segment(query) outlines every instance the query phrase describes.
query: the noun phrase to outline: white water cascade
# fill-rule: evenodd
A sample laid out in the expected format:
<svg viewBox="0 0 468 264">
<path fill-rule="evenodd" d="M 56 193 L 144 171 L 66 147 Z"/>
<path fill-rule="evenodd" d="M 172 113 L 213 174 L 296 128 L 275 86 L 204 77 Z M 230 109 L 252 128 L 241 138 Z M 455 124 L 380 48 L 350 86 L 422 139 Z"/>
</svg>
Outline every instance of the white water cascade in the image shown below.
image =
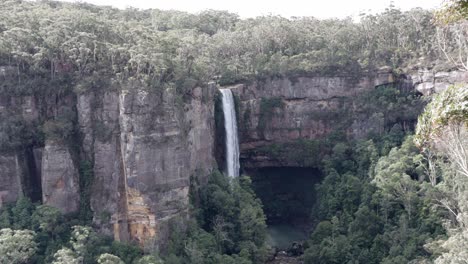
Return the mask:
<svg viewBox="0 0 468 264">
<path fill-rule="evenodd" d="M 233 95 L 231 89 L 220 89 L 222 96 L 222 102 L 224 115 L 225 133 L 226 154 L 227 172 L 228 176 L 235 177 L 239 176 L 240 163 L 239 162 L 239 148 L 237 126 L 235 107 Z"/>
</svg>

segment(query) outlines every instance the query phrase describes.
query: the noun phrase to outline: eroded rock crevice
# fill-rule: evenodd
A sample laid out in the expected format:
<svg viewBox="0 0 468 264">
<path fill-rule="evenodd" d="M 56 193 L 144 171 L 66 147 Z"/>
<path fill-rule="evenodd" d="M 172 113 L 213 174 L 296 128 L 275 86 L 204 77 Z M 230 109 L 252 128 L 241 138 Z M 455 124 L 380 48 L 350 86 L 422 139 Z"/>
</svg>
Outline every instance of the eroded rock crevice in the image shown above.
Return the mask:
<svg viewBox="0 0 468 264">
<path fill-rule="evenodd" d="M 147 89 L 133 83 L 113 84 L 108 87 L 77 92 L 71 89 L 55 93 L 51 90 L 46 95 L 0 96 L 0 116 L 13 124 L 20 124 L 18 133 L 28 131 L 30 137 L 21 144 L 15 142 L 0 150 L 0 205 L 16 201 L 22 194 L 56 207 L 66 213 L 78 211 L 85 206 L 89 206 L 92 220 L 101 232 L 122 241 L 156 239 L 162 245 L 169 235 L 170 222 L 188 218 L 190 176 L 204 178 L 214 168 L 224 169 L 224 142 L 222 112 L 216 105 L 218 85 L 212 83 L 204 87 L 195 87 L 182 97 L 175 88 Z M 267 79 L 229 86 L 234 94 L 239 131 L 241 154 L 241 171 L 259 180 L 268 170 L 287 168 L 294 170 L 317 168 L 322 154 L 327 151 L 317 142 L 339 135 L 349 139 L 365 139 L 370 133 L 378 134 L 396 127 L 408 131 L 414 124 L 414 118 L 406 114 L 396 118 L 380 115 L 370 108 L 363 109 L 360 96 L 386 86 L 393 86 L 406 95 L 431 94 L 468 79 L 467 73 L 421 70 L 399 76 L 387 68 L 373 73 L 364 73 L 359 76 L 325 76 Z M 287 182 L 290 178 L 300 182 L 303 176 L 289 177 L 290 172 L 283 172 L 281 177 L 269 170 L 271 180 Z M 296 155 L 294 151 L 299 146 L 305 146 L 310 150 L 306 154 Z M 74 142 L 55 140 L 54 136 L 61 136 Z M 44 137 L 38 136 L 43 128 L 48 128 Z"/>
<path fill-rule="evenodd" d="M 171 222 L 188 216 L 188 193 L 190 176 L 205 177 L 214 166 L 213 150 L 214 136 L 214 120 L 210 117 L 214 115 L 213 92 L 208 88 L 195 88 L 188 105 L 179 105 L 173 90 L 166 90 L 162 94 L 158 92 L 132 88 L 113 93 L 107 93 L 99 99 L 104 102 L 96 104 L 98 108 L 94 111 L 83 110 L 82 113 L 92 112 L 96 123 L 107 128 L 108 134 L 104 138 L 94 131 L 94 141 L 94 170 L 95 178 L 91 199 L 91 203 L 94 213 L 94 222 L 101 227 L 102 232 L 114 235 L 115 239 L 123 241 L 135 240 L 142 245 L 150 241 L 162 246 L 169 235 L 169 226 Z M 81 130 L 86 131 L 86 125 Z"/>
<path fill-rule="evenodd" d="M 21 185 L 25 196 L 29 197 L 32 202 L 38 202 L 42 201 L 42 177 L 41 173 L 42 159 L 42 148 L 37 148 L 29 147 L 22 151 L 22 153 L 18 155 L 18 160 L 24 163 L 20 166 L 24 169 L 22 169 Z"/>
</svg>

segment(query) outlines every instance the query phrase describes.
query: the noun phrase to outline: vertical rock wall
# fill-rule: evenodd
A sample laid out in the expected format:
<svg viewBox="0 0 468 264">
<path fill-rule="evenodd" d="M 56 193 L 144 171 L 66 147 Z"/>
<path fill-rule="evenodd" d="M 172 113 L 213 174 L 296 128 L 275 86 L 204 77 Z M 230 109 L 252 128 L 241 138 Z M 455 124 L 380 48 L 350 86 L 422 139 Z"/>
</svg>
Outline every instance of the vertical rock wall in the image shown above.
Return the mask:
<svg viewBox="0 0 468 264">
<path fill-rule="evenodd" d="M 272 159 L 262 151 L 272 144 L 286 143 L 304 139 L 313 140 L 323 138 L 336 130 L 345 131 L 348 137 L 359 139 L 365 138 L 370 133 L 382 133 L 385 128 L 385 118 L 377 113 L 361 113 L 356 99 L 363 93 L 369 92 L 382 85 L 396 85 L 402 92 L 415 90 L 425 95 L 441 91 L 453 84 L 468 82 L 468 73 L 456 71 L 450 72 L 435 72 L 427 70 L 423 70 L 405 75 L 395 75 L 390 68 L 383 68 L 378 71 L 360 76 L 277 78 L 268 79 L 247 84 L 240 84 L 229 87 L 237 97 L 239 110 L 238 117 L 241 125 L 240 130 L 241 156 L 244 167 L 256 168 L 260 167 L 277 166 L 284 161 Z M 281 166 L 297 166 L 300 164 L 290 163 Z"/>
<path fill-rule="evenodd" d="M 76 113 L 76 119 L 71 120 L 76 133 L 70 140 L 55 140 L 46 136 L 45 142 L 31 142 L 27 149 L 7 150 L 0 149 L 0 205 L 16 201 L 21 195 L 28 195 L 29 187 L 37 191 L 45 204 L 59 208 L 64 213 L 78 212 L 81 199 L 89 199 L 94 222 L 100 231 L 122 241 L 136 240 L 140 243 L 157 242 L 156 245 L 164 244 L 170 233 L 169 226 L 172 221 L 185 221 L 188 213 L 190 177 L 206 177 L 216 165 L 214 158 L 214 103 L 215 85 L 195 88 L 184 98 L 179 97 L 174 89 L 141 89 L 133 84 L 122 87 L 109 87 L 105 89 L 96 89 L 76 95 L 72 94 L 48 96 L 37 98 L 33 96 L 13 97 L 0 97 L 0 114 L 8 115 L 13 113 L 21 117 L 23 124 L 43 123 L 57 118 L 66 108 Z M 91 190 L 79 190 L 84 177 L 91 177 Z"/>
<path fill-rule="evenodd" d="M 37 160 L 41 153 L 40 149 L 29 149 L 16 145 L 19 142 L 13 142 L 11 135 L 3 134 L 3 131 L 0 131 L 0 141 L 13 148 L 4 149 L 0 147 L 0 209 L 4 203 L 14 202 L 20 197 L 34 191 L 32 188 L 36 188 L 40 190 L 40 186 L 31 186 L 32 181 L 26 177 L 35 176 L 40 177 L 40 171 L 37 171 L 37 167 L 40 170 L 40 160 Z M 17 128 L 23 125 L 18 122 L 23 119 L 25 124 L 36 121 L 39 115 L 35 98 L 31 96 L 27 96 L 17 97 L 5 95 L 0 95 L 0 119 L 15 119 L 13 126 L 6 127 L 6 130 L 10 130 L 10 133 L 16 133 L 12 136 L 25 136 L 18 133 L 27 132 Z M 29 171 L 32 169 L 36 171 Z"/>
<path fill-rule="evenodd" d="M 42 191 L 43 203 L 60 209 L 62 212 L 67 213 L 76 212 L 79 207 L 79 175 L 68 148 L 62 144 L 52 141 L 47 141 L 42 154 L 42 174 Z"/>
<path fill-rule="evenodd" d="M 239 107 L 239 123 L 243 125 L 240 129 L 241 157 L 244 167 L 255 167 L 278 166 L 278 160 L 271 160 L 267 157 L 257 153 L 257 149 L 273 144 L 289 142 L 300 139 L 320 139 L 336 130 L 343 120 L 347 119 L 353 108 L 353 99 L 362 93 L 370 91 L 376 86 L 394 83 L 395 79 L 391 71 L 385 70 L 373 74 L 359 77 L 309 77 L 269 79 L 263 82 L 258 82 L 247 85 L 241 84 L 230 87 L 237 98 Z M 357 122 L 356 127 L 365 129 L 364 133 L 381 124 L 375 123 L 365 127 Z M 350 126 L 342 129 L 354 136 L 355 130 Z M 298 164 L 282 164 L 286 166 L 298 166 Z"/>
<path fill-rule="evenodd" d="M 169 222 L 175 219 L 187 217 L 188 210 L 188 195 L 191 176 L 206 176 L 215 165 L 213 154 L 214 131 L 213 114 L 214 109 L 213 100 L 215 86 L 204 88 L 194 88 L 188 103 L 183 103 L 176 95 L 174 90 L 152 91 L 131 87 L 127 87 L 118 92 L 108 92 L 101 94 L 85 94 L 78 98 L 78 113 L 80 129 L 83 134 L 83 147 L 94 162 L 94 181 L 90 204 L 94 213 L 94 222 L 102 228 L 102 232 L 112 234 L 119 240 L 135 240 L 141 243 L 154 240 L 162 243 L 169 235 Z"/>
<path fill-rule="evenodd" d="M 135 240 L 142 244 L 154 241 L 162 245 L 169 235 L 171 222 L 184 221 L 188 213 L 190 177 L 204 178 L 216 166 L 214 156 L 215 133 L 214 114 L 214 98 L 217 87 L 213 84 L 203 88 L 195 88 L 183 98 L 173 89 L 145 89 L 129 84 L 122 87 L 109 87 L 63 97 L 37 98 L 33 96 L 13 97 L 0 96 L 0 115 L 7 116 L 13 114 L 20 116 L 27 125 L 54 119 L 65 105 L 76 111 L 75 128 L 78 132 L 74 142 L 62 142 L 49 139 L 41 143 L 33 142 L 24 149 L 6 150 L 0 149 L 0 205 L 14 201 L 26 192 L 24 184 L 41 182 L 43 202 L 59 208 L 66 213 L 79 211 L 80 199 L 89 199 L 94 222 L 102 232 L 123 241 Z M 390 70 L 384 69 L 371 75 L 358 77 L 304 77 L 275 79 L 232 86 L 239 108 L 238 116 L 240 126 L 241 150 L 244 159 L 259 147 L 299 139 L 318 139 L 334 131 L 342 109 L 353 109 L 353 98 L 380 85 L 395 83 L 396 79 Z M 468 75 L 459 72 L 439 73 L 421 71 L 410 75 L 404 83 L 408 89 L 416 89 L 426 95 L 446 88 L 449 84 L 468 81 Z M 346 129 L 349 135 L 359 138 L 371 131 L 382 130 L 381 118 L 372 116 L 368 118 L 354 117 Z M 82 165 L 87 165 L 87 177 L 91 177 L 92 185 L 90 190 L 81 190 L 79 186 L 84 176 Z M 254 166 L 271 166 L 273 161 L 255 155 L 248 157 Z M 83 196 L 83 191 L 87 192 L 90 196 Z M 79 145 L 70 150 L 72 144 Z M 32 174 L 36 179 L 28 179 Z"/>
<path fill-rule="evenodd" d="M 13 154 L 5 154 L 0 156 L 0 209 L 3 204 L 16 201 L 21 195 L 22 191 L 20 183 L 20 177 L 21 173 L 20 168 L 18 162 L 17 156 Z"/>
<path fill-rule="evenodd" d="M 409 75 L 414 86 L 416 90 L 425 95 L 429 95 L 443 91 L 451 85 L 463 83 L 468 83 L 468 72 L 459 71 L 445 72 L 435 72 L 431 70 L 421 70 L 414 72 Z"/>
</svg>

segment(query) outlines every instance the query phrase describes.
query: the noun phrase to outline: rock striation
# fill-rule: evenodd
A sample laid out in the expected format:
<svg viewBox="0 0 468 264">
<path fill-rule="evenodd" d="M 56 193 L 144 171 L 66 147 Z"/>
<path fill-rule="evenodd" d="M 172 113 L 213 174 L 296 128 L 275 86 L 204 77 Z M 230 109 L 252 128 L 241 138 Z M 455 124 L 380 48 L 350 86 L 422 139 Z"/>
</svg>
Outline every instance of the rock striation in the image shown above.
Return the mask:
<svg viewBox="0 0 468 264">
<path fill-rule="evenodd" d="M 451 85 L 459 84 L 468 82 L 468 72 L 466 71 L 437 72 L 435 72 L 432 70 L 425 69 L 421 69 L 410 74 L 411 81 L 417 91 L 421 93 L 426 96 L 443 91 Z"/>
<path fill-rule="evenodd" d="M 364 74 L 360 76 L 348 76 L 281 78 L 273 78 L 246 84 L 242 84 L 226 87 L 232 90 L 238 101 L 240 131 L 241 159 L 244 169 L 277 166 L 302 166 L 295 162 L 285 159 L 275 159 L 259 150 L 265 149 L 269 146 L 301 140 L 313 140 L 322 139 L 338 130 L 344 131 L 349 138 L 360 139 L 365 138 L 371 133 L 380 133 L 387 128 L 385 117 L 375 113 L 364 113 L 360 107 L 357 100 L 360 95 L 373 91 L 378 86 L 393 85 L 403 92 L 416 91 L 426 96 L 445 89 L 450 85 L 468 81 L 468 73 L 459 71 L 434 73 L 429 71 L 420 71 L 410 74 L 394 74 L 390 68 L 383 68 L 376 72 Z M 407 121 L 414 123 L 416 120 L 401 120 L 403 124 Z"/>
<path fill-rule="evenodd" d="M 212 99 L 216 88 L 212 85 L 206 88 L 194 88 L 188 102 L 181 103 L 174 90 L 152 91 L 129 87 L 124 88 L 117 92 L 106 92 L 102 94 L 82 94 L 78 99 L 78 113 L 80 130 L 83 135 L 83 148 L 86 157 L 93 161 L 94 180 L 91 195 L 91 208 L 94 213 L 94 221 L 104 233 L 111 234 L 118 240 L 135 240 L 142 244 L 150 240 L 164 241 L 169 236 L 169 222 L 184 219 L 188 214 L 190 177 L 206 177 L 215 166 L 213 144 L 214 140 L 214 104 Z"/>
<path fill-rule="evenodd" d="M 70 213 L 78 211 L 79 207 L 79 175 L 78 170 L 73 161 L 70 152 L 68 148 L 62 144 L 52 141 L 46 141 L 42 156 L 42 193 L 42 199 L 43 203 L 60 209 L 64 213 Z"/>
<path fill-rule="evenodd" d="M 82 92 L 71 91 L 63 94 L 0 96 L 0 117 L 12 119 L 11 124 L 21 123 L 21 133 L 46 127 L 73 129 L 60 139 L 46 135 L 44 140 L 30 140 L 23 144 L 0 148 L 0 205 L 17 200 L 21 196 L 36 196 L 46 204 L 54 206 L 66 213 L 76 212 L 88 206 L 92 213 L 91 219 L 101 232 L 122 241 L 134 240 L 144 245 L 164 246 L 170 233 L 171 224 L 185 223 L 189 213 L 189 190 L 192 177 L 203 183 L 212 169 L 224 166 L 216 163 L 216 145 L 215 105 L 218 87 L 213 82 L 203 88 L 197 87 L 182 95 L 173 88 L 148 89 L 131 82 L 124 84 L 115 84 Z M 272 166 L 299 166 L 288 162 L 282 163 L 257 151 L 261 147 L 298 140 L 321 139 L 333 133 L 339 126 L 349 137 L 364 138 L 368 133 L 382 131 L 384 124 L 381 116 L 362 114 L 354 98 L 379 86 L 392 84 L 408 90 L 415 89 L 425 95 L 439 91 L 451 84 L 468 81 L 467 72 L 450 72 L 436 73 L 421 71 L 406 75 L 396 75 L 389 69 L 382 69 L 377 72 L 355 76 L 330 76 L 274 78 L 226 87 L 233 91 L 237 107 L 242 166 L 254 168 Z M 5 137 L 0 130 L 0 143 L 10 143 Z M 0 68 L 0 73 L 9 69 Z M 63 123 L 64 115 L 69 119 Z"/>
<path fill-rule="evenodd" d="M 41 98 L 32 96 L 0 96 L 0 114 L 6 116 L 15 114 L 24 126 L 39 126 L 59 120 L 64 108 L 73 109 L 70 122 L 75 128 L 67 140 L 46 137 L 45 142 L 29 142 L 11 149 L 0 149 L 0 205 L 14 201 L 24 195 L 28 196 L 32 189 L 38 190 L 43 203 L 59 208 L 64 214 L 79 211 L 84 199 L 88 199 L 94 222 L 101 232 L 123 241 L 133 240 L 143 244 L 153 242 L 157 245 L 163 245 L 169 234 L 170 223 L 175 221 L 184 222 L 188 215 L 190 177 L 198 177 L 201 182 L 216 166 L 214 156 L 214 106 L 215 84 L 194 88 L 184 99 L 176 93 L 175 89 L 153 90 L 141 88 L 137 85 L 127 84 L 120 87 L 66 95 L 62 97 Z"/>
</svg>

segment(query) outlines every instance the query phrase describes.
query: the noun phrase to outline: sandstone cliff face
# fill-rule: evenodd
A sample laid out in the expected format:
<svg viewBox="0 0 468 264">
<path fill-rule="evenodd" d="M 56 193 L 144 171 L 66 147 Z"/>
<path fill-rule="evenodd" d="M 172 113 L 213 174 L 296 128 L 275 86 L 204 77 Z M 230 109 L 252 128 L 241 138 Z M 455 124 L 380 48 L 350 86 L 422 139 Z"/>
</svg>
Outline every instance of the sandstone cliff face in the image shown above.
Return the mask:
<svg viewBox="0 0 468 264">
<path fill-rule="evenodd" d="M 124 89 L 119 92 L 107 92 L 101 95 L 86 94 L 79 97 L 78 111 L 81 131 L 84 135 L 83 146 L 87 156 L 94 160 L 94 182 L 91 197 L 91 206 L 94 213 L 94 221 L 105 233 L 112 234 L 119 240 L 136 240 L 143 243 L 154 238 L 159 242 L 168 236 L 169 222 L 179 218 L 185 219 L 188 212 L 188 195 L 191 176 L 207 176 L 211 168 L 215 167 L 213 153 L 214 131 L 213 114 L 213 100 L 215 86 L 207 88 L 194 88 L 189 104 L 180 103 L 173 90 L 167 90 L 160 92 L 132 88 Z"/>
<path fill-rule="evenodd" d="M 153 240 L 162 245 L 168 236 L 171 222 L 184 221 L 188 213 L 190 177 L 204 178 L 212 168 L 217 167 L 214 155 L 215 142 L 214 99 L 217 87 L 213 83 L 205 88 L 195 88 L 183 101 L 173 89 L 157 90 L 140 89 L 136 84 L 124 86 L 93 90 L 79 94 L 39 99 L 33 96 L 13 97 L 0 96 L 0 115 L 17 115 L 27 124 L 43 123 L 57 117 L 66 105 L 74 110 L 75 142 L 57 141 L 47 137 L 43 143 L 33 142 L 26 146 L 11 150 L 0 149 L 0 205 L 14 201 L 23 195 L 31 195 L 31 189 L 38 190 L 44 203 L 57 207 L 66 213 L 78 211 L 83 199 L 89 199 L 93 221 L 103 233 L 114 236 L 118 240 L 135 240 L 143 244 Z M 382 116 L 361 114 L 356 107 L 355 98 L 379 85 L 396 84 L 402 89 L 416 89 L 424 94 L 436 92 L 453 83 L 468 81 L 466 73 L 437 73 L 419 72 L 398 78 L 386 68 L 378 72 L 356 78 L 350 77 L 307 77 L 275 79 L 231 86 L 236 96 L 241 147 L 241 157 L 244 168 L 254 168 L 270 166 L 299 166 L 288 162 L 283 163 L 255 151 L 262 147 L 302 139 L 319 139 L 328 135 L 340 126 L 349 137 L 363 138 L 370 132 L 380 132 L 384 126 Z M 79 186 L 88 186 L 86 191 Z"/>
<path fill-rule="evenodd" d="M 360 94 L 373 89 L 377 86 L 396 82 L 395 78 L 391 72 L 383 70 L 371 76 L 365 76 L 360 78 L 346 77 L 303 77 L 292 79 L 269 79 L 262 83 L 256 83 L 249 85 L 238 85 L 230 87 L 238 99 L 240 124 L 244 124 L 241 130 L 241 157 L 244 167 L 289 166 L 297 166 L 297 164 L 279 164 L 279 160 L 273 160 L 256 152 L 255 150 L 273 143 L 281 143 L 293 141 L 299 139 L 319 139 L 329 134 L 336 129 L 336 124 L 343 109 L 352 110 L 352 99 Z M 349 133 L 356 136 L 366 133 L 374 129 L 380 129 L 380 123 L 376 122 L 360 131 L 363 121 L 357 119 L 355 125 L 347 128 Z"/>
<path fill-rule="evenodd" d="M 30 189 L 38 190 L 44 204 L 59 208 L 63 213 L 77 212 L 83 199 L 89 199 L 94 222 L 102 232 L 123 241 L 135 240 L 142 244 L 151 241 L 163 244 L 169 234 L 170 221 L 185 221 L 188 213 L 190 177 L 205 178 L 216 165 L 214 157 L 214 103 L 215 85 L 203 88 L 196 88 L 183 100 L 179 98 L 174 89 L 158 90 L 141 89 L 137 86 L 129 85 L 113 89 L 95 90 L 76 95 L 67 95 L 63 97 L 53 97 L 40 100 L 31 96 L 0 98 L 0 114 L 16 113 L 25 125 L 42 123 L 57 119 L 64 107 L 75 109 L 76 120 L 70 120 L 75 126 L 75 133 L 69 141 L 48 138 L 42 143 L 32 143 L 9 150 L 0 149 L 0 205 L 17 200 L 19 196 L 29 195 Z M 89 190 L 82 190 L 79 186 L 88 186 Z"/>
<path fill-rule="evenodd" d="M 445 89 L 450 85 L 460 82 L 468 82 L 468 76 L 466 72 L 434 73 L 426 71 L 422 71 L 409 75 L 403 75 L 397 76 L 389 69 L 384 68 L 374 73 L 366 74 L 358 78 L 348 77 L 303 77 L 291 79 L 269 79 L 263 82 L 256 82 L 252 84 L 243 84 L 227 87 L 232 89 L 238 100 L 239 111 L 238 116 L 242 125 L 240 129 L 241 157 L 244 169 L 273 166 L 301 166 L 292 161 L 274 159 L 257 150 L 273 144 L 291 142 L 301 139 L 320 139 L 339 129 L 345 131 L 349 138 L 364 138 L 370 133 L 380 133 L 384 130 L 385 122 L 384 117 L 374 113 L 362 113 L 356 103 L 356 98 L 363 93 L 369 92 L 381 85 L 395 85 L 401 90 L 416 90 L 426 95 Z"/>
<path fill-rule="evenodd" d="M 468 72 L 459 71 L 445 72 L 435 72 L 431 70 L 420 70 L 410 74 L 410 76 L 412 83 L 415 87 L 415 89 L 424 95 L 429 95 L 440 92 L 446 89 L 451 85 L 463 83 L 468 83 Z"/>
<path fill-rule="evenodd" d="M 43 203 L 60 209 L 64 213 L 76 212 L 79 207 L 79 176 L 78 171 L 73 161 L 70 152 L 65 145 L 52 141 L 47 141 L 42 154 L 42 197 Z"/>
<path fill-rule="evenodd" d="M 2 204 L 14 202 L 20 197 L 27 193 L 30 194 L 33 188 L 39 190 L 39 196 L 41 187 L 40 185 L 41 149 L 15 149 L 9 148 L 7 149 L 0 149 L 0 208 Z M 38 112 L 36 102 L 32 96 L 15 97 L 5 96 L 0 96 L 0 119 L 7 118 L 14 118 L 14 120 L 23 119 L 30 123 L 38 118 Z M 15 144 L 7 135 L 2 135 L 3 130 L 0 134 L 0 138 L 5 141 L 7 145 L 11 145 L 15 146 Z M 8 127 L 15 133 L 20 133 L 25 131 L 15 131 L 16 128 Z M 19 126 L 16 122 L 14 125 Z M 34 181 L 39 179 L 39 182 Z"/>
<path fill-rule="evenodd" d="M 249 143 L 262 144 L 261 140 L 278 142 L 300 138 L 317 138 L 330 132 L 330 127 L 325 124 L 321 118 L 314 118 L 314 114 L 319 115 L 329 110 L 337 110 L 343 98 L 351 98 L 365 91 L 372 90 L 378 80 L 367 78 L 358 79 L 334 77 L 316 77 L 312 78 L 283 79 L 267 80 L 265 84 L 241 85 L 231 87 L 240 100 L 241 108 L 240 118 L 244 119 L 240 123 L 246 122 L 250 128 L 244 133 L 243 148 L 250 147 L 244 143 Z M 259 127 L 262 116 L 261 110 L 271 110 L 275 112 L 264 129 Z M 274 98 L 281 101 L 281 105 L 262 109 L 262 99 L 264 105 L 269 103 Z M 392 77 L 388 75 L 385 81 Z"/>
<path fill-rule="evenodd" d="M 20 183 L 20 170 L 18 162 L 16 155 L 7 155 L 5 154 L 0 156 L 0 208 L 3 204 L 16 201 L 21 194 L 22 191 Z"/>
</svg>

